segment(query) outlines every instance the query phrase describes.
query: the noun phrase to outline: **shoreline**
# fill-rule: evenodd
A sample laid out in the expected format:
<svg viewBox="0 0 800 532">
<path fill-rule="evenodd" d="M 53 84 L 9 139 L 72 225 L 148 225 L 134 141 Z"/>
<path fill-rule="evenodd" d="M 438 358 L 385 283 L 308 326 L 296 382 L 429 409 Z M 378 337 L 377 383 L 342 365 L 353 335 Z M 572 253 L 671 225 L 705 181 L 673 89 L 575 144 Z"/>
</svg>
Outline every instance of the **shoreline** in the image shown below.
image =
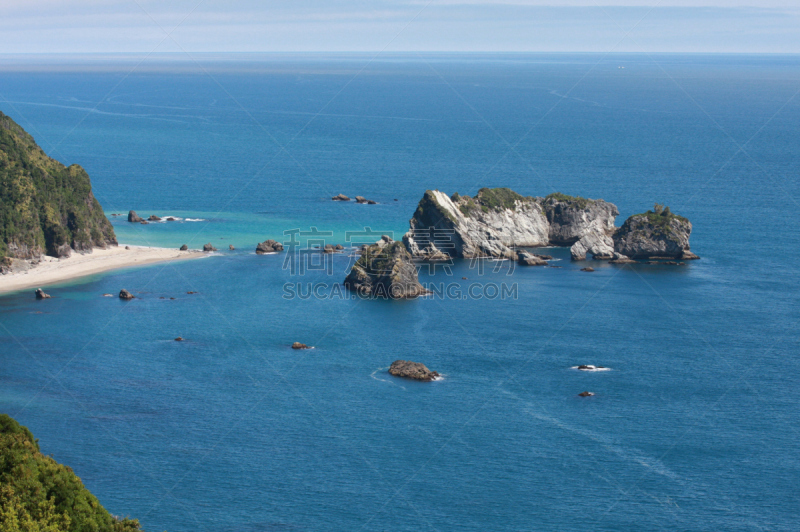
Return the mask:
<svg viewBox="0 0 800 532">
<path fill-rule="evenodd" d="M 0 296 L 28 289 L 34 289 L 114 270 L 171 261 L 198 259 L 209 255 L 199 250 L 180 251 L 176 249 L 139 246 L 127 246 L 122 244 L 106 249 L 95 248 L 91 254 L 72 253 L 71 257 L 59 259 L 51 257 L 44 257 L 41 263 L 27 271 L 0 275 Z"/>
</svg>

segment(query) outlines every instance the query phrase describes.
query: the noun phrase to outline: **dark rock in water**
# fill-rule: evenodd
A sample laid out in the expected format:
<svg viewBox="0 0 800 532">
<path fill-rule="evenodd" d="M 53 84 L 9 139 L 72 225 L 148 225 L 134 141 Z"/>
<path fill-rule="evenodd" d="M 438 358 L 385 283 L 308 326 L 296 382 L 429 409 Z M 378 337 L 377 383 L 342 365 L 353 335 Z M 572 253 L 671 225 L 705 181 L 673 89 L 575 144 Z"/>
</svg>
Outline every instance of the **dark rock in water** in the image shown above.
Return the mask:
<svg viewBox="0 0 800 532">
<path fill-rule="evenodd" d="M 333 245 L 329 244 L 328 244 L 324 246 L 323 251 L 325 253 L 334 253 L 337 251 Z"/>
<path fill-rule="evenodd" d="M 337 251 L 341 251 L 344 250 L 344 246 L 340 244 L 338 244 L 334 246 Z"/>
<path fill-rule="evenodd" d="M 334 201 L 350 201 L 350 198 L 347 196 L 343 194 L 338 194 L 338 195 L 331 198 Z"/>
<path fill-rule="evenodd" d="M 399 201 L 399 200 L 395 198 L 395 199 L 392 200 L 396 202 L 397 201 Z"/>
<path fill-rule="evenodd" d="M 468 278 L 466 277 L 462 277 L 462 280 L 468 280 Z"/>
<path fill-rule="evenodd" d="M 548 264 L 545 260 L 534 254 L 524 251 L 520 251 L 518 254 L 518 264 L 526 266 L 545 266 Z"/>
<path fill-rule="evenodd" d="M 185 244 L 181 246 L 179 250 L 182 251 L 187 251 L 188 249 L 188 245 Z"/>
<path fill-rule="evenodd" d="M 536 257 L 543 260 L 553 260 L 553 256 L 544 254 L 532 254 Z"/>
<path fill-rule="evenodd" d="M 578 394 L 581 397 L 587 397 L 594 396 L 595 394 L 591 392 L 587 391 L 585 391 Z"/>
<path fill-rule="evenodd" d="M 229 250 L 235 250 L 235 248 L 232 244 L 230 245 L 229 246 Z"/>
<path fill-rule="evenodd" d="M 657 259 L 655 258 L 686 260 L 689 256 L 693 259 L 700 258 L 690 252 L 689 239 L 692 230 L 692 226 L 688 219 L 674 214 L 667 208 L 657 204 L 653 210 L 629 217 L 613 236 L 615 251 L 633 259 Z"/>
<path fill-rule="evenodd" d="M 155 215 L 151 215 L 148 219 L 149 221 L 153 221 L 155 222 L 163 220 L 159 217 Z"/>
<path fill-rule="evenodd" d="M 125 300 L 130 300 L 136 298 L 130 292 L 125 289 L 122 289 L 119 294 L 119 298 Z"/>
<path fill-rule="evenodd" d="M 128 222 L 137 223 L 143 222 L 145 220 L 144 219 L 137 215 L 137 214 L 134 210 L 130 210 L 127 218 Z"/>
<path fill-rule="evenodd" d="M 199 292 L 192 291 L 188 291 L 187 294 L 189 294 L 189 295 L 198 293 Z"/>
<path fill-rule="evenodd" d="M 217 251 L 217 247 L 216 249 L 211 243 L 208 243 L 203 246 L 203 251 L 206 252 L 210 252 Z"/>
<path fill-rule="evenodd" d="M 299 342 L 294 342 L 291 347 L 296 350 L 309 349 L 311 347 L 307 345 Z"/>
<path fill-rule="evenodd" d="M 184 341 L 184 339 L 183 338 L 179 336 L 180 337 L 175 338 L 174 340 L 178 342 Z"/>
<path fill-rule="evenodd" d="M 283 244 L 271 239 L 270 239 L 258 244 L 256 248 L 256 253 L 259 254 L 273 253 L 283 251 L 284 247 Z"/>
<path fill-rule="evenodd" d="M 176 221 L 177 220 L 173 217 L 167 217 L 166 220 L 168 222 Z"/>
<path fill-rule="evenodd" d="M 144 220 L 140 221 L 142 222 L 138 222 L 143 225 L 148 225 L 149 223 L 148 221 Z"/>
<path fill-rule="evenodd" d="M 173 297 L 168 298 L 171 300 L 175 300 L 177 298 Z"/>
<path fill-rule="evenodd" d="M 595 270 L 591 267 L 586 267 L 584 268 L 583 268 L 579 271 L 588 272 L 594 272 Z"/>
<path fill-rule="evenodd" d="M 394 376 L 409 378 L 422 381 L 432 381 L 439 377 L 439 373 L 434 371 L 430 371 L 424 364 L 420 363 L 402 360 L 396 360 L 391 365 L 389 369 L 389 373 Z"/>
<path fill-rule="evenodd" d="M 46 299 L 51 297 L 50 295 L 45 293 L 41 288 L 40 288 L 35 291 L 35 295 L 36 299 Z"/>
<path fill-rule="evenodd" d="M 586 365 L 579 365 L 577 368 L 578 370 L 589 371 L 601 369 L 606 369 L 606 368 L 602 366 Z"/>
<path fill-rule="evenodd" d="M 367 203 L 367 201 L 364 197 L 360 196 L 356 196 L 355 198 L 356 202 L 362 204 Z"/>
<path fill-rule="evenodd" d="M 377 204 L 377 202 L 373 200 L 367 200 L 367 204 L 371 204 L 372 205 Z"/>
<path fill-rule="evenodd" d="M 406 298 L 413 298 L 430 293 L 419 282 L 416 268 L 411 260 L 411 256 L 402 243 L 394 241 L 384 235 L 380 241 L 362 250 L 362 254 L 352 268 L 344 282 L 345 287 L 361 294 L 377 297 L 397 299 Z"/>
</svg>

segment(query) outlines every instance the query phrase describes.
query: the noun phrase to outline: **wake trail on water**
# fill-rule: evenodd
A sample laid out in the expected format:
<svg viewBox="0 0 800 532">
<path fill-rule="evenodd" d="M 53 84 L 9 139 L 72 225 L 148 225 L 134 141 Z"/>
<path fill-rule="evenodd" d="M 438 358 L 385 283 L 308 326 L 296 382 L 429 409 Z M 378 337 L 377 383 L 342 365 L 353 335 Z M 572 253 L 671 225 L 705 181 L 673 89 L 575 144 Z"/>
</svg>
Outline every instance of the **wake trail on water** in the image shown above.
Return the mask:
<svg viewBox="0 0 800 532">
<path fill-rule="evenodd" d="M 382 367 L 384 368 L 379 368 L 374 371 L 370 376 L 374 379 L 381 382 L 385 382 L 399 387 L 404 390 L 406 390 L 406 388 L 399 384 L 388 379 L 383 379 L 376 376 L 377 373 L 383 371 L 388 371 L 389 367 Z"/>
<path fill-rule="evenodd" d="M 633 462 L 657 474 L 683 484 L 682 479 L 675 473 L 670 470 L 659 459 L 649 456 L 641 450 L 633 448 L 625 448 L 612 442 L 609 438 L 589 430 L 572 426 L 557 419 L 537 412 L 531 409 L 535 406 L 507 389 L 500 388 L 501 392 L 514 398 L 527 406 L 524 411 L 535 419 L 551 424 L 563 430 L 583 436 L 601 445 L 607 450 L 615 454 L 625 461 Z"/>
</svg>

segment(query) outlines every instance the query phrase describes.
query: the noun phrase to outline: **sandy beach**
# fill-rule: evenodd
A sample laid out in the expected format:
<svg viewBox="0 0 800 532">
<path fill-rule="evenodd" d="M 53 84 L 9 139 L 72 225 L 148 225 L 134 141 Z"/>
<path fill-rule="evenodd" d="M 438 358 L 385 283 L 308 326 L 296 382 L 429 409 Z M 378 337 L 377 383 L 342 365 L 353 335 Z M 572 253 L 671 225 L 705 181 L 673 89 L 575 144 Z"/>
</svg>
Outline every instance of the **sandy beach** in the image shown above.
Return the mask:
<svg viewBox="0 0 800 532">
<path fill-rule="evenodd" d="M 33 289 L 86 276 L 122 268 L 138 266 L 167 261 L 197 259 L 208 255 L 199 250 L 180 251 L 176 249 L 134 246 L 130 246 L 126 249 L 125 244 L 107 249 L 94 249 L 93 253 L 85 255 L 74 253 L 68 258 L 57 259 L 52 257 L 44 257 L 42 262 L 36 267 L 24 272 L 0 275 L 0 294 L 26 289 Z"/>
</svg>

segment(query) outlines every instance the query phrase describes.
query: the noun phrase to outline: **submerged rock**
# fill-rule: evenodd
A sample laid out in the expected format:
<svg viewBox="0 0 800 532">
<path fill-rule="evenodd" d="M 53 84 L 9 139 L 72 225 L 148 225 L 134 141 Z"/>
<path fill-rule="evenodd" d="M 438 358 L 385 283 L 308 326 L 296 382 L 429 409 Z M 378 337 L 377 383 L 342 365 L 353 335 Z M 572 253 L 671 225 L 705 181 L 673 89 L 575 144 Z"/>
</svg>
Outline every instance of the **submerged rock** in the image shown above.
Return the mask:
<svg viewBox="0 0 800 532">
<path fill-rule="evenodd" d="M 350 198 L 347 196 L 343 194 L 339 194 L 331 198 L 334 201 L 350 201 Z"/>
<path fill-rule="evenodd" d="M 595 271 L 594 268 L 590 267 L 584 267 L 586 268 L 581 268 L 581 270 L 579 271 L 586 272 L 593 272 Z"/>
<path fill-rule="evenodd" d="M 583 392 L 579 393 L 578 396 L 583 397 L 588 397 L 596 395 L 592 392 L 586 391 Z"/>
<path fill-rule="evenodd" d="M 389 373 L 394 376 L 409 378 L 422 381 L 432 381 L 441 375 L 438 372 L 430 371 L 424 364 L 420 363 L 402 360 L 396 360 L 391 365 L 389 369 Z"/>
<path fill-rule="evenodd" d="M 613 236 L 614 246 L 615 251 L 633 259 L 676 259 L 687 260 L 700 258 L 690 252 L 689 238 L 692 230 L 692 226 L 688 219 L 671 213 L 668 207 L 657 205 L 653 210 L 631 216 L 625 222 Z"/>
<path fill-rule="evenodd" d="M 270 239 L 258 244 L 256 248 L 256 253 L 259 254 L 273 253 L 283 251 L 284 247 L 283 244 L 271 239 Z"/>
<path fill-rule="evenodd" d="M 174 339 L 174 341 L 181 342 L 185 340 L 183 338 L 179 336 Z"/>
<path fill-rule="evenodd" d="M 389 236 L 385 236 L 377 243 L 362 249 L 361 255 L 350 271 L 344 282 L 345 287 L 364 295 L 394 299 L 407 298 L 414 298 L 429 293 L 419 282 L 416 268 L 412 262 L 411 256 L 402 243 L 393 241 Z"/>
<path fill-rule="evenodd" d="M 235 251 L 235 248 L 231 243 L 229 246 L 229 250 L 233 251 L 234 249 Z"/>
<path fill-rule="evenodd" d="M 45 293 L 41 288 L 40 288 L 35 291 L 35 295 L 36 299 L 44 299 L 51 298 L 51 296 L 50 295 Z"/>
<path fill-rule="evenodd" d="M 119 294 L 119 298 L 125 300 L 131 300 L 135 298 L 135 296 L 125 289 L 122 289 Z"/>
<path fill-rule="evenodd" d="M 135 223 L 139 223 L 145 221 L 144 219 L 137 215 L 137 214 L 134 210 L 130 210 L 128 214 L 127 221 L 130 222 Z"/>
</svg>

